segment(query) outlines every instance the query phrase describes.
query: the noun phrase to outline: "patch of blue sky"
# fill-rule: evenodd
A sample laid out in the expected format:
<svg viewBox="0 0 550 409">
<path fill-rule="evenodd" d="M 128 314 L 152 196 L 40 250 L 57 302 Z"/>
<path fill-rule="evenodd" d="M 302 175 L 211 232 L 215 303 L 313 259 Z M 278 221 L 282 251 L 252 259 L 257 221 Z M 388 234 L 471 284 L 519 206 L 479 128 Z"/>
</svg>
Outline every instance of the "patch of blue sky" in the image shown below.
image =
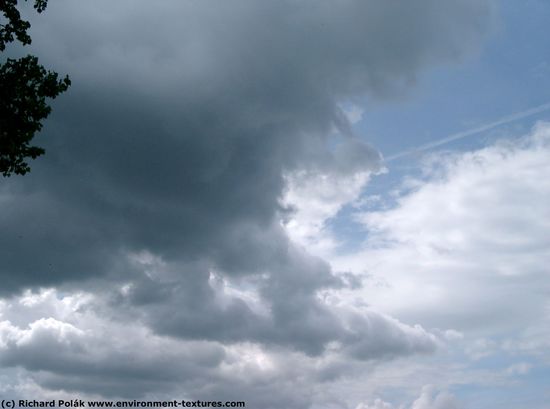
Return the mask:
<svg viewBox="0 0 550 409">
<path fill-rule="evenodd" d="M 361 122 L 357 124 L 357 131 L 387 156 L 439 139 L 451 134 L 482 125 L 508 115 L 550 102 L 550 44 L 547 40 L 549 31 L 547 23 L 550 16 L 550 3 L 531 0 L 524 2 L 504 1 L 501 5 L 501 22 L 482 49 L 476 54 L 461 64 L 436 68 L 419 79 L 408 97 L 368 107 Z M 479 141 L 483 135 L 477 135 L 452 143 L 459 146 L 474 148 L 480 146 Z M 532 124 L 535 119 L 550 119 L 550 114 L 546 112 L 526 119 L 525 124 Z"/>
<path fill-rule="evenodd" d="M 511 377 L 505 381 L 495 383 L 487 382 L 466 383 L 455 387 L 455 392 L 463 406 L 469 409 L 485 409 L 489 408 L 508 409 L 549 409 L 550 393 L 548 388 L 550 377 L 550 368 L 546 367 L 535 367 L 528 374 Z"/>
<path fill-rule="evenodd" d="M 550 366 L 539 358 L 533 355 L 507 352 L 497 348 L 488 355 L 474 359 L 459 348 L 453 348 L 446 354 L 440 354 L 432 360 L 439 363 L 443 366 L 448 365 L 450 369 L 448 374 L 442 373 L 440 378 L 443 383 L 449 382 L 448 388 L 458 399 L 464 408 L 475 409 L 497 408 L 502 409 L 546 409 L 550 407 L 546 402 L 550 402 L 550 388 Z"/>
</svg>

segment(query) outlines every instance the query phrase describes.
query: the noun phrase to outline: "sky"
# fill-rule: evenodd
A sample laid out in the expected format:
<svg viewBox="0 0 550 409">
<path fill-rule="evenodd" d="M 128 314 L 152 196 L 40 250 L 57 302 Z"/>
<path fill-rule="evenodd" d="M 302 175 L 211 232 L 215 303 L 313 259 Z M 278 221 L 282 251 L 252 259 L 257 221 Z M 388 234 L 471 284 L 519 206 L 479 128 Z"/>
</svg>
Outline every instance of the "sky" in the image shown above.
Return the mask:
<svg viewBox="0 0 550 409">
<path fill-rule="evenodd" d="M 8 55 L 37 54 L 44 65 L 71 77 L 72 87 L 52 103 L 53 111 L 35 140 L 47 153 L 31 163 L 30 174 L 0 179 L 0 394 L 13 399 L 195 400 L 244 401 L 250 409 L 550 409 L 550 105 L 549 3 L 542 0 L 419 0 L 415 2 L 371 0 L 196 1 L 57 1 L 37 17 L 29 5 L 23 12 L 31 22 L 32 46 L 8 49 Z"/>
</svg>

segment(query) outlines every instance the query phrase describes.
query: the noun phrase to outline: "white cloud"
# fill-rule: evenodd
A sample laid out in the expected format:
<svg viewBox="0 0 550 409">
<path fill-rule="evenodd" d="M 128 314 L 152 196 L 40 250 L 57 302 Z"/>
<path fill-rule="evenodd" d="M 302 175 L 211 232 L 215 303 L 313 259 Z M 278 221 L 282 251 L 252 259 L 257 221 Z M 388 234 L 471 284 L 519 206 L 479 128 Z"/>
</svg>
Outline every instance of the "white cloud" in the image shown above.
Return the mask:
<svg viewBox="0 0 550 409">
<path fill-rule="evenodd" d="M 360 403 L 355 409 L 457 409 L 460 407 L 455 397 L 451 394 L 445 391 L 439 392 L 437 390 L 433 385 L 427 385 L 422 388 L 420 396 L 409 406 L 401 405 L 398 407 L 392 404 L 376 398 L 371 404 L 365 403 Z"/>
<path fill-rule="evenodd" d="M 350 104 L 342 107 L 342 110 L 348 121 L 352 124 L 356 124 L 362 120 L 364 115 L 365 111 L 362 107 L 354 104 Z"/>
<path fill-rule="evenodd" d="M 465 348 L 465 351 L 468 356 L 473 359 L 476 360 L 495 354 L 498 350 L 498 344 L 494 341 L 490 339 L 483 338 L 479 338 L 469 342 Z"/>
<path fill-rule="evenodd" d="M 281 204 L 290 210 L 288 217 L 284 222 L 285 231 L 293 241 L 305 247 L 311 253 L 322 256 L 332 253 L 338 245 L 337 241 L 328 229 L 326 223 L 338 213 L 344 206 L 357 200 L 372 175 L 384 171 L 379 164 L 379 153 L 367 144 L 356 138 L 344 138 L 323 157 L 314 157 L 314 162 L 305 167 L 285 174 L 286 189 L 281 199 Z"/>
<path fill-rule="evenodd" d="M 446 392 L 441 392 L 437 393 L 434 387 L 430 385 L 424 387 L 420 396 L 412 405 L 411 409 L 457 409 L 459 408 L 458 404 L 453 395 Z"/>
<path fill-rule="evenodd" d="M 394 208 L 373 210 L 369 207 L 357 207 L 357 219 L 365 228 L 365 241 L 359 251 L 347 254 L 332 254 L 330 261 L 335 269 L 354 273 L 362 277 L 364 288 L 331 291 L 329 298 L 337 305 L 352 305 L 384 313 L 408 323 L 418 323 L 446 341 L 446 347 L 433 359 L 424 361 L 417 357 L 407 365 L 382 364 L 365 382 L 369 382 L 371 396 L 382 390 L 402 390 L 410 387 L 412 379 L 423 384 L 442 382 L 446 385 L 490 385 L 494 388 L 511 387 L 511 377 L 527 374 L 531 369 L 530 359 L 535 357 L 542 366 L 549 363 L 548 343 L 550 307 L 547 295 L 550 291 L 549 269 L 550 257 L 550 197 L 550 124 L 540 123 L 527 136 L 513 140 L 505 140 L 473 152 L 433 155 L 425 161 L 422 178 L 408 179 L 396 197 Z M 430 394 L 427 389 L 411 408 L 453 408 L 455 404 L 447 394 Z M 368 408 L 384 405 L 384 401 L 370 402 Z"/>
<path fill-rule="evenodd" d="M 282 201 L 282 205 L 293 208 L 293 213 L 285 223 L 284 226 L 291 239 L 305 247 L 314 254 L 323 255 L 334 251 L 338 244 L 332 235 L 326 231 L 326 222 L 337 214 L 344 205 L 357 199 L 362 190 L 368 181 L 370 176 L 368 172 L 359 172 L 348 175 L 342 175 L 326 173 L 315 173 L 304 171 L 301 171 L 286 175 L 287 191 Z"/>
<path fill-rule="evenodd" d="M 519 362 L 521 363 L 514 364 L 505 369 L 506 374 L 507 374 L 511 376 L 520 376 L 525 375 L 529 373 L 533 367 L 533 365 L 529 363 L 525 362 Z"/>
<path fill-rule="evenodd" d="M 355 408 L 358 409 L 392 409 L 395 407 L 389 403 L 378 398 L 377 397 L 372 404 L 362 403 L 361 403 Z"/>
<path fill-rule="evenodd" d="M 348 299 L 365 299 L 371 306 L 408 322 L 418 322 L 428 327 L 491 334 L 522 330 L 538 323 L 547 313 L 547 293 L 550 289 L 547 267 L 550 263 L 550 161 L 550 124 L 538 124 L 531 135 L 514 142 L 507 141 L 473 152 L 441 156 L 426 164 L 425 177 L 412 184 L 398 197 L 397 206 L 392 209 L 360 213 L 357 218 L 364 225 L 368 235 L 361 252 L 333 258 L 333 264 L 336 268 L 365 274 L 365 289 L 349 293 Z M 375 284 L 384 281 L 384 287 Z"/>
</svg>

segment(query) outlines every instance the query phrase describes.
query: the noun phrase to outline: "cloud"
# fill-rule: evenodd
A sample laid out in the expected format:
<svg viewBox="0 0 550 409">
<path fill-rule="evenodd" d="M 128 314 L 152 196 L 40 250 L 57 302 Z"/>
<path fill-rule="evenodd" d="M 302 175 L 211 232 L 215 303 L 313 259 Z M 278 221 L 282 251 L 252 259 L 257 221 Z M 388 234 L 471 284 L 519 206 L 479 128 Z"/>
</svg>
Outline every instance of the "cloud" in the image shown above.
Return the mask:
<svg viewBox="0 0 550 409">
<path fill-rule="evenodd" d="M 361 403 L 355 408 L 358 409 L 391 409 L 395 408 L 391 404 L 380 399 L 375 399 L 373 403 L 371 404 Z"/>
<path fill-rule="evenodd" d="M 13 305 L 1 310 L 5 320 L 0 323 L 0 363 L 6 367 L 21 367 L 36 375 L 31 378 L 40 386 L 55 390 L 112 396 L 130 396 L 138 390 L 140 395 L 153 391 L 166 390 L 176 382 L 204 375 L 210 370 L 217 367 L 226 355 L 222 346 L 198 342 L 179 343 L 154 336 L 138 325 L 125 325 L 102 319 L 90 309 L 91 296 L 84 294 L 64 297 L 52 290 L 34 295 L 42 299 L 34 305 L 25 304 L 29 296 L 12 299 Z M 58 311 L 51 317 L 34 320 L 33 314 L 44 308 Z M 15 326 L 11 321 L 20 323 Z"/>
<path fill-rule="evenodd" d="M 424 387 L 420 396 L 412 405 L 411 409 L 458 409 L 459 407 L 455 399 L 450 393 L 444 392 L 436 393 L 433 386 Z"/>
<path fill-rule="evenodd" d="M 480 336 L 513 333 L 541 323 L 547 315 L 547 300 L 545 294 L 548 281 L 547 265 L 550 259 L 547 229 L 550 224 L 546 203 L 550 202 L 550 189 L 546 181 L 550 171 L 546 158 L 549 153 L 549 125 L 542 122 L 526 137 L 513 141 L 507 141 L 473 152 L 436 156 L 425 165 L 424 177 L 408 183 L 397 198 L 397 205 L 391 209 L 362 212 L 357 217 L 368 232 L 368 238 L 359 253 L 332 260 L 337 269 L 370 273 L 360 294 L 374 307 L 406 322 L 418 322 L 428 328 L 452 329 Z M 374 285 L 383 278 L 385 286 Z"/>
<path fill-rule="evenodd" d="M 510 375 L 511 376 L 521 376 L 526 375 L 530 372 L 533 367 L 533 365 L 529 363 L 525 362 L 521 362 L 510 366 L 505 370 L 506 374 Z"/>
<path fill-rule="evenodd" d="M 306 1 L 256 2 L 245 0 L 214 5 L 208 2 L 170 1 L 162 4 L 100 1 L 78 5 L 69 1 L 51 3 L 46 14 L 33 21 L 33 45 L 45 64 L 72 75 L 72 91 L 56 102 L 54 113 L 37 141 L 48 153 L 34 164 L 30 175 L 6 180 L 0 188 L 0 274 L 3 295 L 9 300 L 29 288 L 36 291 L 25 298 L 31 305 L 39 288 L 54 287 L 66 294 L 88 293 L 95 312 L 75 321 L 76 310 L 64 315 L 59 302 L 41 293 L 50 310 L 4 321 L 2 364 L 25 368 L 39 387 L 108 395 L 150 393 L 195 379 L 205 382 L 202 391 L 230 395 L 238 390 L 261 401 L 266 392 L 262 385 L 219 375 L 233 349 L 247 343 L 271 355 L 282 349 L 311 367 L 333 355 L 366 361 L 433 351 L 438 343 L 434 335 L 419 326 L 411 326 L 376 311 L 327 303 L 322 294 L 343 289 L 347 282 L 326 261 L 310 253 L 304 245 L 315 250 L 311 238 L 346 202 L 355 198 L 370 176 L 382 170 L 378 152 L 355 135 L 342 107 L 361 98 L 396 98 L 406 93 L 426 68 L 455 61 L 475 49 L 490 29 L 495 14 L 493 1 L 419 1 L 413 5 L 373 1 Z M 268 380 L 281 399 L 264 403 L 261 407 L 308 407 L 312 385 L 299 383 L 290 363 Z M 45 345 L 56 351 L 56 362 L 42 358 Z M 327 189 L 328 183 L 340 185 L 338 197 Z M 283 224 L 297 219 L 296 235 Z M 304 212 L 304 203 L 316 208 L 314 213 Z"/>
<path fill-rule="evenodd" d="M 354 201 L 358 198 L 372 175 L 383 172 L 378 166 L 379 154 L 372 148 L 359 141 L 356 137 L 338 145 L 314 166 L 310 168 L 305 168 L 285 173 L 285 190 L 280 203 L 291 210 L 284 223 L 285 230 L 292 240 L 306 248 L 311 252 L 322 256 L 336 249 L 338 244 L 326 229 L 326 223 L 338 213 L 345 205 Z"/>
<path fill-rule="evenodd" d="M 408 408 L 413 409 L 457 409 L 460 407 L 457 402 L 454 396 L 446 391 L 440 392 L 432 385 L 424 386 L 420 395 L 411 405 L 406 407 L 403 405 L 396 407 L 393 405 L 380 399 L 376 399 L 372 404 L 360 403 L 355 409 L 404 409 Z"/>
<path fill-rule="evenodd" d="M 110 310 L 115 310 L 118 316 L 126 314 L 145 323 L 159 333 L 190 339 L 207 339 L 225 342 L 254 341 L 270 346 L 279 345 L 302 351 L 309 355 L 320 355 L 332 343 L 337 343 L 339 351 L 364 360 L 419 353 L 433 352 L 437 345 L 437 338 L 419 326 L 412 327 L 382 314 L 367 309 L 342 307 L 322 298 L 322 289 L 342 288 L 337 278 L 331 275 L 327 263 L 291 246 L 288 255 L 292 261 L 277 264 L 277 274 L 234 280 L 220 276 L 213 272 L 207 280 L 187 281 L 169 271 L 166 276 L 148 277 L 125 284 L 117 291 L 109 293 L 107 300 Z"/>
<path fill-rule="evenodd" d="M 104 1 L 80 8 L 68 2 L 51 5 L 46 18 L 33 21 L 40 53 L 73 76 L 75 87 L 59 104 L 46 132 L 41 138 L 49 152 L 29 178 L 11 180 L 3 189 L 3 274 L 9 277 L 4 292 L 30 285 L 46 285 L 104 274 L 116 269 L 121 250 L 148 251 L 178 262 L 206 259 L 227 273 L 255 274 L 271 255 L 266 242 L 275 243 L 275 249 L 285 245 L 285 233 L 276 228 L 282 211 L 278 200 L 285 186 L 284 173 L 322 165 L 329 152 L 326 137 L 346 125 L 338 102 L 356 95 L 381 93 L 430 64 L 456 58 L 482 36 L 491 14 L 491 2 L 420 2 L 411 14 L 408 6 L 382 5 L 376 2 L 347 1 L 340 3 L 287 1 L 269 5 L 244 1 L 220 6 L 191 2 L 168 2 L 164 7 L 116 5 Z M 377 169 L 376 155 L 360 141 L 342 143 L 342 158 L 350 157 L 352 166 L 345 169 L 346 161 L 339 160 L 339 174 Z M 258 230 L 267 232 L 234 249 L 235 234 L 258 234 Z M 31 259 L 20 256 L 30 252 L 36 255 Z M 151 25 L 149 21 L 163 21 L 162 25 Z"/>
<path fill-rule="evenodd" d="M 247 342 L 229 343 L 188 340 L 155 334 L 142 325 L 140 321 L 110 319 L 105 313 L 104 306 L 96 296 L 85 293 L 66 295 L 53 289 L 11 298 L 0 310 L 0 363 L 5 368 L 24 369 L 17 384 L 6 383 L 9 393 L 24 396 L 21 390 L 31 389 L 34 397 L 60 398 L 73 395 L 115 399 L 154 399 L 160 396 L 167 398 L 246 400 L 248 405 L 269 408 L 308 408 L 327 384 L 359 369 L 349 355 L 335 347 L 322 356 L 311 357 L 287 348 L 267 348 L 259 344 Z M 388 351 L 376 342 L 383 342 L 391 336 L 373 322 L 371 328 L 381 339 L 368 339 L 373 335 L 367 332 L 363 341 L 375 349 L 371 357 L 377 358 L 379 350 Z M 53 315 L 49 318 L 35 318 L 42 311 L 48 311 Z"/>
</svg>

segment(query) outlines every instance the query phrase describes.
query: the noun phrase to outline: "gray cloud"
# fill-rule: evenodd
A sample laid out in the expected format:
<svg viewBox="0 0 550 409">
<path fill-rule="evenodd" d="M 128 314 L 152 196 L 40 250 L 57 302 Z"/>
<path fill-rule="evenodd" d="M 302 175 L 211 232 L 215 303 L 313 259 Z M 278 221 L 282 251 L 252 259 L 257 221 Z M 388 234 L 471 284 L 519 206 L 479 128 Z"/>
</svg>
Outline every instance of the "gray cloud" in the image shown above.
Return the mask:
<svg viewBox="0 0 550 409">
<path fill-rule="evenodd" d="M 0 306 L 0 364 L 5 367 L 25 368 L 25 382 L 19 382 L 18 387 L 3 393 L 12 398 L 15 393 L 23 398 L 47 399 L 69 397 L 123 399 L 202 399 L 247 400 L 247 406 L 273 408 L 307 408 L 316 400 L 324 384 L 360 370 L 357 362 L 334 350 L 321 357 L 312 357 L 284 348 L 266 348 L 250 343 L 223 344 L 216 342 L 190 341 L 157 335 L 143 327 L 138 320 L 116 321 L 108 319 L 98 307 L 101 302 L 97 297 L 86 293 L 66 295 L 54 290 L 45 290 L 38 293 L 27 292 L 22 296 L 10 298 L 8 302 Z M 46 310 L 52 317 L 35 319 Z M 31 388 L 26 394 L 18 390 Z"/>
<path fill-rule="evenodd" d="M 51 7 L 47 20 L 35 20 L 35 30 L 46 59 L 53 59 L 60 70 L 71 71 L 75 85 L 70 94 L 56 105 L 56 114 L 41 139 L 48 149 L 48 156 L 37 162 L 31 177 L 9 180 L 3 211 L 3 275 L 18 273 L 19 280 L 6 289 L 100 274 L 113 267 L 109 257 L 117 258 L 116 251 L 146 249 L 172 259 L 213 259 L 227 272 L 249 273 L 257 271 L 285 240 L 275 227 L 280 209 L 277 200 L 283 187 L 282 170 L 299 168 L 308 157 L 322 156 L 328 147 L 322 142 L 333 126 L 343 123 L 337 101 L 388 87 L 412 76 L 426 63 L 460 54 L 471 38 L 483 32 L 490 9 L 488 2 L 420 2 L 414 9 L 377 2 L 283 2 L 269 5 L 245 1 L 223 5 L 189 2 L 169 2 L 163 8 L 102 3 L 78 7 L 68 2 Z M 270 232 L 260 240 L 250 240 L 235 251 L 234 235 L 250 226 Z M 353 148 L 353 164 L 365 159 L 365 166 L 375 169 L 376 156 L 369 149 Z M 275 250 L 266 249 L 266 240 L 273 242 Z M 20 257 L 30 251 L 35 257 Z"/>
</svg>

